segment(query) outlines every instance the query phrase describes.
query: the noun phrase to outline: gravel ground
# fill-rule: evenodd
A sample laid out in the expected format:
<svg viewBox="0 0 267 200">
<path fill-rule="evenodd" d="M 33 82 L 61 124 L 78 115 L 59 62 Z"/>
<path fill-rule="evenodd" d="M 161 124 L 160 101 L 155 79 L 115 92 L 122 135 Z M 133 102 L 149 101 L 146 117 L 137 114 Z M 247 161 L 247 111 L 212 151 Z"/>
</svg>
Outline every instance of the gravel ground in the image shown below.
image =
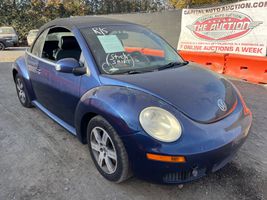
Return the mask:
<svg viewBox="0 0 267 200">
<path fill-rule="evenodd" d="M 8 48 L 3 51 L 0 51 L 0 63 L 3 62 L 12 62 L 18 57 L 24 54 L 24 50 L 25 51 L 27 47 L 14 47 L 12 48 Z"/>
<path fill-rule="evenodd" d="M 248 105 L 252 110 L 254 119 L 249 137 L 232 162 L 219 171 L 195 182 L 187 184 L 182 187 L 177 185 L 171 186 L 153 184 L 134 178 L 122 184 L 113 184 L 103 179 L 96 170 L 91 159 L 86 145 L 82 145 L 77 139 L 38 110 L 34 108 L 28 109 L 22 107 L 17 98 L 11 74 L 11 63 L 0 63 L 0 169 L 0 200 L 17 199 L 60 200 L 66 199 L 70 200 L 101 199 L 120 199 L 124 200 L 135 199 L 165 199 L 206 199 L 210 200 L 231 199 L 246 199 L 250 200 L 259 199 L 267 199 L 267 118 L 266 114 L 267 108 L 267 88 L 239 81 L 233 81 L 241 91 Z"/>
</svg>

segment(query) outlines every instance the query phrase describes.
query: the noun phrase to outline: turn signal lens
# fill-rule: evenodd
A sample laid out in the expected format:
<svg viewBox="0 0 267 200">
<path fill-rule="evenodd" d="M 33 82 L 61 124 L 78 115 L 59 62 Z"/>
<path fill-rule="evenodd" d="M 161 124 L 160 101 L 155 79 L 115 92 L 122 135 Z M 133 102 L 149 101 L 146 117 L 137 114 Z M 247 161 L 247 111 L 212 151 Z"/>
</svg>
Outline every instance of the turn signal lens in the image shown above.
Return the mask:
<svg viewBox="0 0 267 200">
<path fill-rule="evenodd" d="M 185 157 L 183 156 L 170 156 L 162 155 L 147 153 L 146 155 L 149 160 L 153 160 L 165 162 L 181 163 L 185 163 L 186 161 Z"/>
</svg>

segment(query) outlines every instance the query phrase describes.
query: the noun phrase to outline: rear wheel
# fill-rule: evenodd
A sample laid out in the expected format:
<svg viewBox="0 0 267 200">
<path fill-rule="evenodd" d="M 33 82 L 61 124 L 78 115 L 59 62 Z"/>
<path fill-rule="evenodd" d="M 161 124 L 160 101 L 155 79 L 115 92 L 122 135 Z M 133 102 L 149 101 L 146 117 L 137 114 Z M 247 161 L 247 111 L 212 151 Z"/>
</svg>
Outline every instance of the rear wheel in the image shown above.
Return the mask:
<svg viewBox="0 0 267 200">
<path fill-rule="evenodd" d="M 0 51 L 3 51 L 5 49 L 5 45 L 1 42 L 0 43 Z"/>
<path fill-rule="evenodd" d="M 124 146 L 121 140 L 118 135 L 114 129 L 104 118 L 100 116 L 95 116 L 89 123 L 87 129 L 87 137 L 89 149 L 91 156 L 96 167 L 101 174 L 103 176 L 110 181 L 119 183 L 124 181 L 130 177 L 130 169 L 129 165 L 128 156 Z"/>
<path fill-rule="evenodd" d="M 28 97 L 28 93 L 26 87 L 22 78 L 22 77 L 17 74 L 15 77 L 15 81 L 17 94 L 20 102 L 23 106 L 28 108 L 32 107 L 29 96 Z"/>
</svg>

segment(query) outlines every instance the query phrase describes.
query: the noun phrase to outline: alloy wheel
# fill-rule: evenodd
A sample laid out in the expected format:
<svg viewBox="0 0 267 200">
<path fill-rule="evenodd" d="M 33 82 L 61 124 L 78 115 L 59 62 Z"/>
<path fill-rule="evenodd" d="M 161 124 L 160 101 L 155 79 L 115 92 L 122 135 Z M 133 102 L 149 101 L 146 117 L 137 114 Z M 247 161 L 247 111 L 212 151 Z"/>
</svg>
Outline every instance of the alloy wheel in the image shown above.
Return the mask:
<svg viewBox="0 0 267 200">
<path fill-rule="evenodd" d="M 92 129 L 90 136 L 90 142 L 93 155 L 99 166 L 105 173 L 110 174 L 114 173 L 116 171 L 117 165 L 117 155 L 115 147 L 113 142 L 111 138 L 108 134 L 107 131 L 100 127 L 96 127 Z"/>
<path fill-rule="evenodd" d="M 22 103 L 25 104 L 26 100 L 26 95 L 24 90 L 24 86 L 21 79 L 19 78 L 17 78 L 16 84 L 18 95 L 19 98 Z"/>
</svg>

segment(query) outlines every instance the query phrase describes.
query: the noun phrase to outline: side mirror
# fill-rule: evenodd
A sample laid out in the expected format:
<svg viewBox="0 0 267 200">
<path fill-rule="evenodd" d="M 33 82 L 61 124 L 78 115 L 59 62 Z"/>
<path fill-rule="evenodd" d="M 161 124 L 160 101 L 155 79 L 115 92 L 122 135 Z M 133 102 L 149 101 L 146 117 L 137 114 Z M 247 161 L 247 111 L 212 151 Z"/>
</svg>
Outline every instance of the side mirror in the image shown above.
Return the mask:
<svg viewBox="0 0 267 200">
<path fill-rule="evenodd" d="M 58 61 L 57 61 L 55 69 L 56 69 L 56 71 L 64 73 L 73 73 L 75 75 L 82 75 L 86 73 L 87 71 L 85 67 L 81 66 L 79 62 L 76 59 L 72 58 L 65 58 Z"/>
</svg>

